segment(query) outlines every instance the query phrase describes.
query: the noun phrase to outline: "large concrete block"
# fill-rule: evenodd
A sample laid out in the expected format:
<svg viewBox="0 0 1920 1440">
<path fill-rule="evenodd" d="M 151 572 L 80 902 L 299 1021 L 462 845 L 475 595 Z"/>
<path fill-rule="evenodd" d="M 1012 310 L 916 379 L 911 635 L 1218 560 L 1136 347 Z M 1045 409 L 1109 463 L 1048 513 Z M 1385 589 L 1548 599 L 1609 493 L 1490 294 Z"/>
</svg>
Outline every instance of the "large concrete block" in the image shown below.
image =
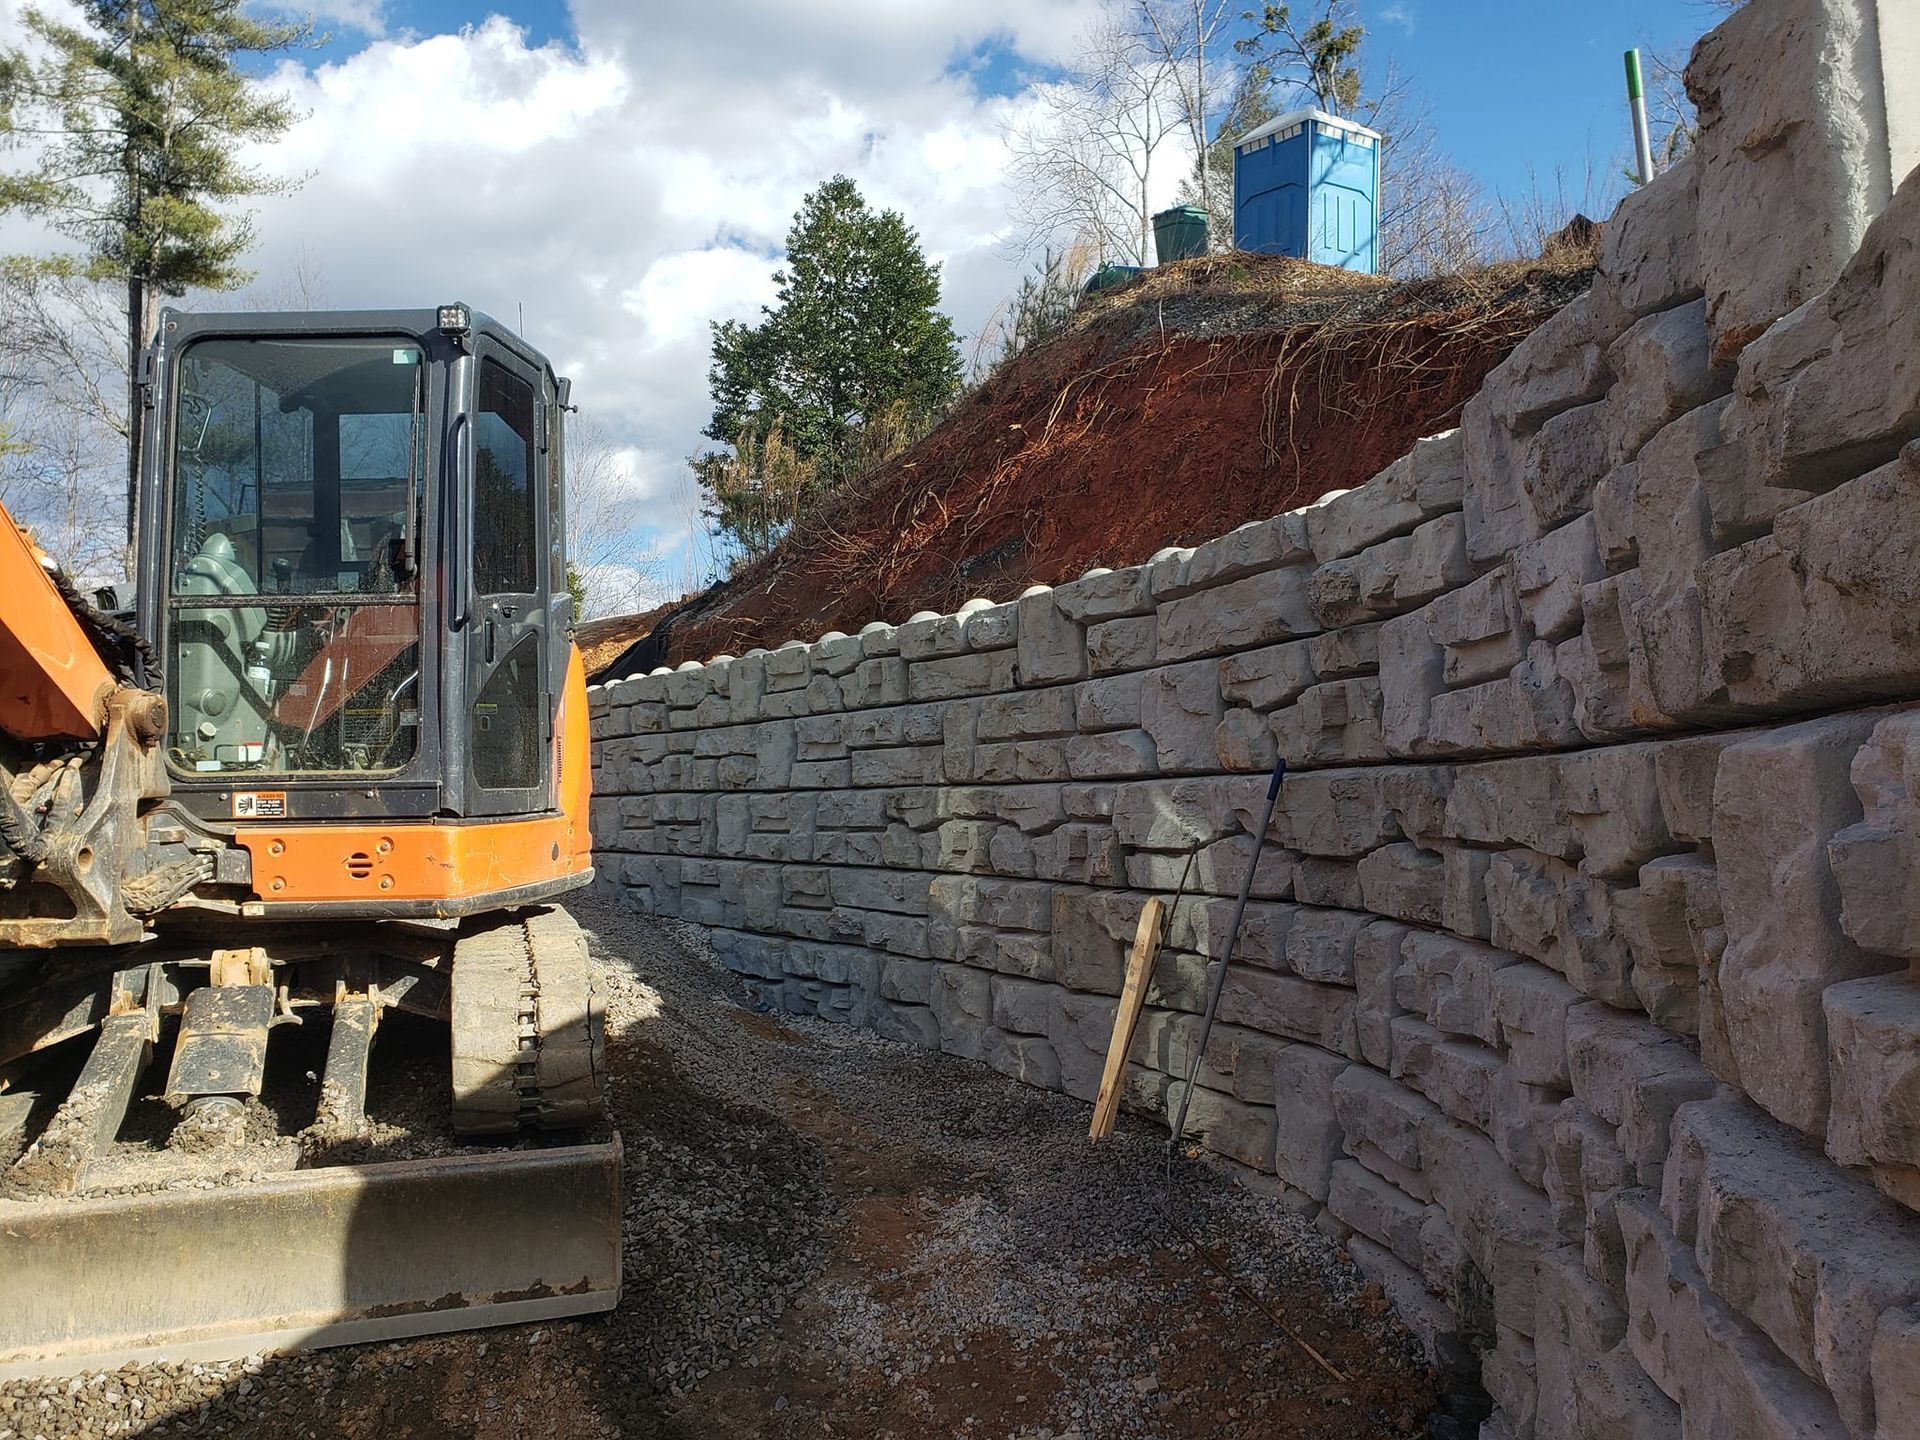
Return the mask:
<svg viewBox="0 0 1920 1440">
<path fill-rule="evenodd" d="M 1686 1246 L 1674 1237 L 1652 1200 L 1628 1196 L 1620 1201 L 1619 1214 L 1628 1257 L 1628 1340 L 1635 1357 L 1658 1386 L 1682 1408 L 1688 1435 L 1728 1440 L 1841 1440 L 1849 1433 L 1828 1395 L 1713 1293 Z"/>
<path fill-rule="evenodd" d="M 1920 1306 L 1886 1311 L 1877 1324 L 1871 1359 L 1876 1415 L 1875 1440 L 1897 1440 L 1903 1436 L 1920 1434 Z"/>
<path fill-rule="evenodd" d="M 1163 663 L 1265 645 L 1309 635 L 1320 629 L 1305 601 L 1309 571 L 1305 566 L 1293 566 L 1252 576 L 1162 604 L 1158 610 L 1156 656 Z"/>
<path fill-rule="evenodd" d="M 1620 1149 L 1635 1166 L 1642 1185 L 1657 1186 L 1669 1152 L 1672 1118 L 1680 1105 L 1712 1095 L 1716 1083 L 1685 1042 L 1639 1018 L 1590 1002 L 1570 1008 L 1565 1019 L 1572 1091 L 1582 1104 L 1615 1128 Z"/>
<path fill-rule="evenodd" d="M 1340 1072 L 1333 1083 L 1329 1099 L 1344 1138 L 1347 1153 L 1357 1155 L 1364 1150 L 1374 1152 L 1407 1172 L 1417 1172 L 1421 1164 L 1420 1138 L 1424 1127 L 1440 1117 L 1437 1107 L 1413 1090 L 1364 1065 L 1354 1065 Z"/>
<path fill-rule="evenodd" d="M 1820 994 L 1830 984 L 1894 969 L 1899 962 L 1861 950 L 1839 927 L 1840 895 L 1828 860 L 1827 841 L 1862 817 L 1858 799 L 1847 781 L 1850 762 L 1875 725 L 1873 716 L 1849 714 L 1763 732 L 1722 752 L 1715 787 L 1714 846 L 1727 934 L 1727 945 L 1706 998 L 1726 1036 L 1730 1074 L 1763 1108 L 1812 1136 L 1825 1136 L 1828 1114 L 1827 1046 Z"/>
<path fill-rule="evenodd" d="M 1422 1229 L 1425 1217 L 1426 1204 L 1393 1186 L 1354 1160 L 1344 1159 L 1332 1163 L 1325 1200 L 1329 1211 L 1343 1223 L 1388 1250 L 1403 1263 L 1417 1267 L 1423 1258 Z"/>
<path fill-rule="evenodd" d="M 1373 918 L 1363 913 L 1307 907 L 1288 907 L 1290 912 L 1284 934 L 1283 967 L 1303 978 L 1322 983 L 1352 985 L 1354 977 L 1354 954 L 1358 938 Z"/>
<path fill-rule="evenodd" d="M 1251 1105 L 1202 1086 L 1195 1086 L 1188 1110 L 1184 1134 L 1198 1139 L 1206 1148 L 1264 1173 L 1274 1172 L 1275 1114 L 1273 1107 Z M 1186 1081 L 1172 1081 L 1167 1088 L 1168 1113 L 1176 1113 Z"/>
<path fill-rule="evenodd" d="M 1594 518 L 1585 514 L 1552 533 L 1518 548 L 1512 558 L 1512 587 L 1530 632 L 1548 640 L 1561 640 L 1577 631 L 1582 621 L 1581 597 L 1584 586 L 1602 578 L 1604 573 L 1595 538 Z"/>
<path fill-rule="evenodd" d="M 1870 1360 L 1876 1322 L 1884 1310 L 1920 1298 L 1920 1229 L 1912 1215 L 1833 1166 L 1816 1146 L 1734 1098 L 1688 1104 L 1675 1113 L 1673 1149 L 1663 1186 L 1663 1208 L 1677 1238 L 1692 1242 L 1699 1268 L 1716 1295 L 1772 1340 L 1801 1370 L 1827 1388 L 1852 1435 L 1873 1433 L 1874 1405 Z"/>
<path fill-rule="evenodd" d="M 1911 694 L 1920 683 L 1920 632 L 1909 621 L 1920 584 L 1920 450 L 1909 450 L 1903 458 L 1779 515 L 1773 534 L 1713 558 L 1700 568 L 1704 657 L 1713 663 L 1733 702 L 1758 710 Z"/>
<path fill-rule="evenodd" d="M 1679 1409 L 1653 1385 L 1625 1346 L 1626 1316 L 1610 1294 L 1583 1271 L 1576 1251 L 1565 1249 L 1550 1252 L 1540 1261 L 1534 1339 L 1539 1406 L 1535 1426 L 1536 1440 L 1681 1440 L 1682 1424 Z"/>
<path fill-rule="evenodd" d="M 1885 109 L 1878 82 L 1877 35 L 1872 6 L 1857 0 L 1776 0 L 1740 9 L 1698 43 L 1686 71 L 1687 90 L 1698 111 L 1698 243 L 1716 358 L 1729 359 L 1770 324 L 1830 284 L 1856 249 L 1875 214 L 1886 204 L 1890 190 Z"/>
<path fill-rule="evenodd" d="M 1380 666 L 1383 745 L 1395 756 L 1413 756 L 1424 751 L 1432 703 L 1447 688 L 1444 678 L 1445 650 L 1431 639 L 1426 611 L 1420 611 L 1385 622 L 1381 629 Z"/>
<path fill-rule="evenodd" d="M 1832 985 L 1823 994 L 1832 1099 L 1826 1137 L 1827 1151 L 1842 1165 L 1867 1167 L 1876 1185 L 1912 1210 L 1920 1211 L 1920 979 L 1896 974 Z"/>
<path fill-rule="evenodd" d="M 1700 975 L 1719 965 L 1727 935 L 1719 895 L 1717 869 L 1710 858 L 1694 854 L 1657 858 L 1641 868 L 1638 887 L 1620 890 L 1615 896 L 1615 920 L 1633 958 L 1632 983 L 1635 997 L 1657 1025 L 1683 1035 L 1698 1034 Z"/>
<path fill-rule="evenodd" d="M 1902 444 L 1920 432 L 1920 378 L 1912 359 L 1920 342 L 1914 316 L 1920 299 L 1920 259 L 1914 238 L 1920 230 L 1920 184 L 1909 178 L 1865 235 L 1860 249 L 1827 293 L 1811 302 L 1795 328 L 1814 332 L 1809 338 L 1795 337 L 1786 374 L 1749 374 L 1743 355 L 1741 399 L 1750 413 L 1743 417 L 1752 466 L 1763 483 L 1788 489 L 1822 490 L 1891 458 Z M 1899 8 L 1882 2 L 1883 16 Z"/>
<path fill-rule="evenodd" d="M 1281 567 L 1311 562 L 1314 557 L 1305 513 L 1291 512 L 1271 519 L 1249 522 L 1226 535 L 1196 546 L 1187 564 L 1185 585 L 1195 591 Z"/>
<path fill-rule="evenodd" d="M 1342 1132 L 1333 1112 L 1332 1086 L 1347 1067 L 1346 1059 L 1309 1043 L 1284 1046 L 1274 1056 L 1273 1082 L 1277 1099 L 1274 1168 L 1280 1178 L 1321 1202 L 1327 1200 L 1330 1169 L 1342 1150 Z"/>
<path fill-rule="evenodd" d="M 1920 961 L 1920 887 L 1912 883 L 1920 869 L 1920 710 L 1907 710 L 1880 721 L 1851 764 L 1850 781 L 1863 806 L 1862 822 L 1839 831 L 1828 844 L 1828 858 L 1842 895 L 1841 926 L 1861 948 Z"/>
<path fill-rule="evenodd" d="M 1538 1266 L 1542 1256 L 1559 1244 L 1547 1198 L 1517 1177 L 1482 1133 L 1450 1119 L 1437 1118 L 1422 1128 L 1422 1167 L 1431 1180 L 1435 1196 L 1476 1267 L 1492 1286 L 1494 1317 L 1497 1323 L 1529 1336 L 1534 1329 Z"/>
<path fill-rule="evenodd" d="M 1359 877 L 1363 899 L 1369 911 L 1413 924 L 1432 927 L 1441 925 L 1445 896 L 1445 863 L 1441 855 L 1410 842 L 1397 842 L 1371 851 L 1359 861 Z"/>
<path fill-rule="evenodd" d="M 1310 657 L 1310 641 L 1301 640 L 1270 647 L 1241 651 L 1218 661 L 1222 694 L 1227 701 L 1261 711 L 1268 711 L 1291 703 L 1317 678 Z"/>
<path fill-rule="evenodd" d="M 1027 686 L 1049 685 L 1084 679 L 1088 673 L 1087 638 L 1083 625 L 1063 612 L 1052 591 L 1036 590 L 1019 599 L 1016 657 L 1020 683 Z"/>
<path fill-rule="evenodd" d="M 1699 295 L 1702 287 L 1700 258 L 1696 239 L 1698 160 L 1689 158 L 1627 194 L 1602 229 L 1597 286 L 1605 286 L 1609 298 L 1633 316 L 1645 316 L 1669 309 Z"/>
<path fill-rule="evenodd" d="M 1156 759 L 1161 773 L 1211 771 L 1218 768 L 1215 735 L 1223 715 L 1219 662 L 1206 660 L 1154 670 L 1147 675 L 1141 693 L 1141 726 L 1153 739 Z"/>
<path fill-rule="evenodd" d="M 1421 1094 L 1450 1117 L 1484 1134 L 1491 1131 L 1503 1064 L 1498 1053 L 1473 1041 L 1452 1039 L 1410 1013 L 1396 1018 L 1391 1023 L 1393 1049 L 1390 1074 Z"/>
<path fill-rule="evenodd" d="M 1336 1055 L 1354 1058 L 1357 1054 L 1354 1031 L 1355 1003 L 1353 991 L 1340 987 L 1315 984 L 1295 977 L 1235 963 L 1222 992 L 1219 1017 L 1222 1021 L 1308 1042 Z"/>
<path fill-rule="evenodd" d="M 1472 1037 L 1492 1046 L 1500 1043 L 1500 1030 L 1495 1016 L 1494 981 L 1501 970 L 1520 963 L 1518 955 L 1454 936 L 1415 930 L 1404 941 L 1395 982 L 1395 998 L 1402 1009 L 1422 1016 L 1436 1028 L 1449 1034 Z"/>
<path fill-rule="evenodd" d="M 1582 1001 L 1581 993 L 1542 966 L 1522 963 L 1499 968 L 1491 977 L 1492 1008 L 1500 1045 L 1507 1051 L 1508 1064 L 1516 1079 L 1529 1085 L 1571 1089 L 1566 1034 L 1566 1016 L 1571 1008 Z"/>
<path fill-rule="evenodd" d="M 1340 493 L 1305 510 L 1304 519 L 1315 559 L 1322 563 L 1351 556 L 1383 540 L 1410 532 L 1427 517 L 1416 496 L 1413 466 L 1405 456 L 1361 486 Z"/>
<path fill-rule="evenodd" d="M 1150 578 L 1151 566 L 1138 565 L 1119 569 L 1095 569 L 1078 579 L 1055 587 L 1053 591 L 1054 603 L 1065 617 L 1082 625 L 1090 625 L 1119 618 L 1152 614 L 1154 607 Z"/>
<path fill-rule="evenodd" d="M 1563 861 L 1524 851 L 1506 851 L 1492 858 L 1486 881 L 1491 943 L 1549 966 L 1583 993 L 1624 1009 L 1637 1005 L 1632 976 L 1632 953 L 1614 918 L 1613 889 L 1605 882 L 1584 877 Z"/>
<path fill-rule="evenodd" d="M 1401 947 L 1409 931 L 1407 927 L 1386 921 L 1375 921 L 1367 925 L 1354 942 L 1353 969 L 1357 1000 L 1356 1036 L 1361 1058 L 1376 1069 L 1385 1070 L 1391 1062 L 1391 1022 L 1395 1016 L 1404 1013 L 1393 997 L 1393 977 L 1398 965 Z"/>
<path fill-rule="evenodd" d="M 1609 365 L 1618 378 L 1607 399 L 1608 442 L 1614 465 L 1630 460 L 1653 435 L 1676 418 L 1729 390 L 1733 376 L 1733 364 L 1710 360 L 1705 299 L 1701 299 L 1638 320 L 1609 349 Z"/>
</svg>

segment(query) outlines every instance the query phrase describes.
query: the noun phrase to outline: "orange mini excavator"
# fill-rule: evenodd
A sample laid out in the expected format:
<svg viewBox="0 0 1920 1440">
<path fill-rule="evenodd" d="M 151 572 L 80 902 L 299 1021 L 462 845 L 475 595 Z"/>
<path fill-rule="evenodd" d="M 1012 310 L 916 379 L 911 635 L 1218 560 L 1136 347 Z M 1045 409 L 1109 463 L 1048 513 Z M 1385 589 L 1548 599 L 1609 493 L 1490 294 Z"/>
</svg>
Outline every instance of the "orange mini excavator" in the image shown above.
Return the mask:
<svg viewBox="0 0 1920 1440">
<path fill-rule="evenodd" d="M 552 900 L 590 880 L 588 719 L 564 556 L 563 423 L 569 388 L 541 355 L 485 316 L 457 304 L 424 311 L 219 315 L 166 312 L 143 373 L 148 456 L 140 488 L 135 623 L 89 607 L 0 511 L 0 1375 L 130 1358 L 380 1338 L 609 1309 L 620 1292 L 620 1150 L 605 1116 L 602 1017 L 581 931 Z M 443 1154 L 388 1160 L 369 1138 L 368 1075 L 382 1014 L 397 1008 L 441 1022 L 450 1054 Z M 273 1031 L 313 1020 L 328 1034 L 308 1124 L 272 1154 L 297 1157 L 236 1179 L 229 1158 L 259 1138 Z M 156 1091 L 168 1106 L 140 1184 L 116 1179 L 130 1103 Z"/>
</svg>

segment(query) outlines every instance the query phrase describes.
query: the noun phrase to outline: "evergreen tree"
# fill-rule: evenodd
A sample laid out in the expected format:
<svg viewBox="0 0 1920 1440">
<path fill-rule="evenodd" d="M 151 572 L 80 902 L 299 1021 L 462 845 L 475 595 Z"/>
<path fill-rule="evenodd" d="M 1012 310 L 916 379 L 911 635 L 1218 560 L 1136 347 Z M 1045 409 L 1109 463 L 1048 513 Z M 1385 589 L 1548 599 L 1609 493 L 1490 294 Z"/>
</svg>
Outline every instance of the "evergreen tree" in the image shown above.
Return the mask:
<svg viewBox="0 0 1920 1440">
<path fill-rule="evenodd" d="M 295 119 L 289 103 L 251 87 L 236 65 L 248 57 L 283 51 L 311 34 L 306 25 L 257 21 L 244 14 L 243 0 L 83 0 L 81 25 L 67 24 L 33 8 L 22 12 L 23 25 L 37 45 L 0 50 L 0 144 L 29 153 L 26 168 L 0 177 L 0 213 L 17 211 L 43 219 L 83 247 L 81 256 L 31 261 L 42 268 L 125 285 L 128 370 L 128 529 L 131 538 L 143 426 L 131 378 L 152 335 L 161 299 L 193 288 L 232 289 L 251 277 L 238 263 L 254 239 L 250 219 L 221 209 L 232 201 L 288 191 L 293 184 L 246 167 L 235 158 L 244 143 L 278 139 Z"/>
<path fill-rule="evenodd" d="M 779 509 L 787 524 L 819 497 L 921 434 L 956 393 L 960 372 L 959 346 L 949 319 L 939 312 L 939 271 L 920 252 L 917 235 L 897 212 L 870 210 L 849 178 L 837 175 L 806 196 L 787 238 L 787 266 L 775 274 L 777 299 L 756 326 L 734 321 L 714 325 L 710 380 L 715 408 L 705 436 L 734 448 L 731 456 L 716 452 L 694 458 L 694 468 L 718 503 L 718 527 L 734 534 L 729 509 L 712 482 L 724 476 L 735 491 L 765 482 L 783 489 Z M 753 475 L 776 435 L 780 475 Z M 803 474 L 803 493 L 787 494 Z M 753 550 L 768 542 L 758 533 Z"/>
</svg>

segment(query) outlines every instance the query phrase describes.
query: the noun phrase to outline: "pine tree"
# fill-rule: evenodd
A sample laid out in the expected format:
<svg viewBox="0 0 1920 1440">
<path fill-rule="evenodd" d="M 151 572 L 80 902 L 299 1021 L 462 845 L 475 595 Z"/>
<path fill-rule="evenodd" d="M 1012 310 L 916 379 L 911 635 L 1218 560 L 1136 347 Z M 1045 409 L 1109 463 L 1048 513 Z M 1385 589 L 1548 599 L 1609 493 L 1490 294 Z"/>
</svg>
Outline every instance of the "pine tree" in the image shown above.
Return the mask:
<svg viewBox="0 0 1920 1440">
<path fill-rule="evenodd" d="M 286 192 L 297 184 L 246 167 L 235 158 L 245 143 L 279 139 L 296 117 L 287 100 L 254 89 L 236 66 L 244 58 L 283 51 L 310 36 L 307 25 L 256 21 L 244 13 L 243 0 L 84 0 L 81 25 L 70 25 L 31 8 L 21 18 L 36 47 L 0 50 L 0 144 L 28 154 L 25 168 L 0 177 L 0 213 L 19 212 L 40 218 L 83 247 L 79 257 L 37 258 L 28 264 L 126 286 L 128 385 L 128 532 L 131 540 L 144 426 L 133 377 L 155 327 L 160 300 L 196 288 L 227 290 L 251 278 L 239 263 L 255 236 L 249 217 L 221 208 L 237 200 Z"/>
<path fill-rule="evenodd" d="M 714 325 L 710 380 L 715 407 L 705 435 L 735 450 L 696 457 L 694 467 L 717 497 L 712 480 L 724 474 L 733 493 L 764 483 L 781 492 L 779 507 L 786 524 L 822 496 L 924 431 L 955 394 L 961 373 L 958 343 L 949 319 L 939 311 L 939 271 L 920 251 L 917 235 L 897 212 L 870 210 L 851 179 L 837 175 L 806 196 L 787 238 L 787 266 L 775 274 L 777 301 L 756 326 L 733 321 Z M 777 434 L 781 439 L 779 476 L 741 475 Z M 716 518 L 721 529 L 732 533 L 735 508 L 722 503 Z M 757 551 L 770 542 L 757 532 L 748 548 Z"/>
</svg>

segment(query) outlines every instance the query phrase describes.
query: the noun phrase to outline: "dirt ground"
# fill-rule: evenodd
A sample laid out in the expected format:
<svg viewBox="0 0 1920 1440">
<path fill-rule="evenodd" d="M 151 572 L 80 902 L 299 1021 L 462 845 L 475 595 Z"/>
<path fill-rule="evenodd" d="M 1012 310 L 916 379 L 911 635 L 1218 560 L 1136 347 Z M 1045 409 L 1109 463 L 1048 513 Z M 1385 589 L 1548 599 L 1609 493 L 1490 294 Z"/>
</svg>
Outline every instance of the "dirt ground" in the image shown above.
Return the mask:
<svg viewBox="0 0 1920 1440">
<path fill-rule="evenodd" d="M 966 395 L 924 439 L 859 479 L 793 531 L 771 555 L 673 613 L 594 622 L 590 676 L 612 665 L 615 675 L 859 628 L 876 618 L 897 622 L 922 609 L 948 613 L 973 596 L 1003 602 L 1035 583 L 1059 584 L 1092 567 L 1138 564 L 1165 546 L 1190 546 L 1368 480 L 1422 437 L 1450 428 L 1493 365 L 1591 279 L 1578 257 L 1399 284 L 1277 256 L 1230 255 L 1177 263 L 1085 305 L 1068 331 L 1023 353 Z M 655 643 L 622 660 L 621 647 L 655 631 Z"/>
<path fill-rule="evenodd" d="M 625 1298 L 611 1317 L 222 1364 L 131 1367 L 105 1375 L 0 1384 L 0 1440 L 113 1435 L 328 1437 L 977 1437 L 981 1440 L 1220 1440 L 1243 1436 L 1378 1440 L 1426 1435 L 1435 1388 L 1409 1337 L 1335 1246 L 1274 1196 L 1256 1194 L 1191 1156 L 1167 1165 L 1159 1135 L 1130 1119 L 1100 1148 L 1085 1141 L 1086 1106 L 1016 1084 L 977 1064 L 926 1054 L 822 1022 L 751 1013 L 695 931 L 589 900 L 576 905 L 608 986 L 617 1118 L 628 1155 Z"/>
</svg>

